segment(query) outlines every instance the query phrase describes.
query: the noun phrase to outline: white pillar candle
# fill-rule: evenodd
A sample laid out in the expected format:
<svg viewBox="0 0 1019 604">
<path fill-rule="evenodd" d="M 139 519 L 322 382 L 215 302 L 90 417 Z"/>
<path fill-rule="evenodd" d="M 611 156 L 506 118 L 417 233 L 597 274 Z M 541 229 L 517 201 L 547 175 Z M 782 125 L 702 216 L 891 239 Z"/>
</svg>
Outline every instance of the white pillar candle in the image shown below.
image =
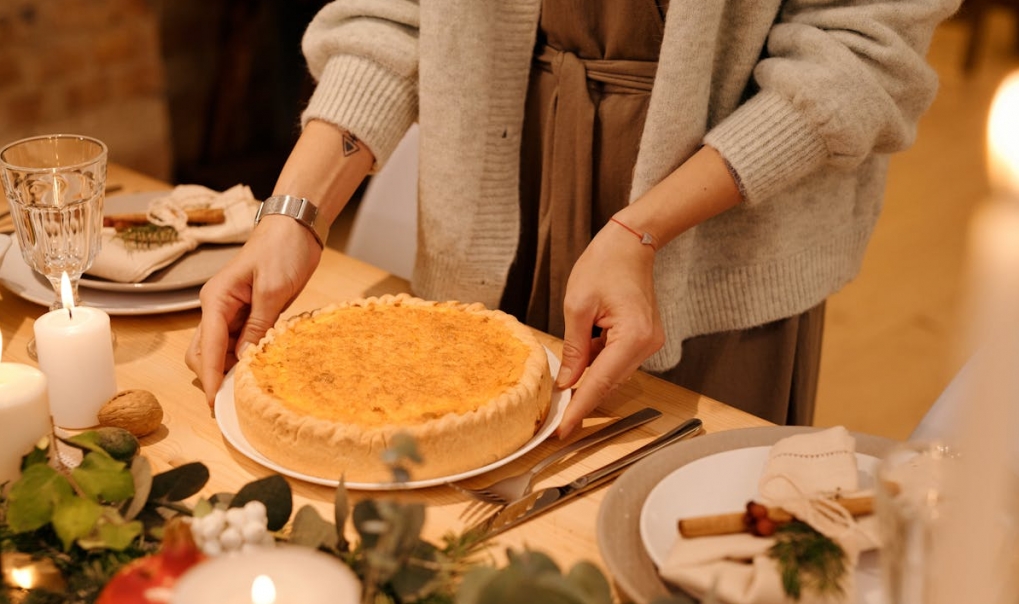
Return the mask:
<svg viewBox="0 0 1019 604">
<path fill-rule="evenodd" d="M 47 399 L 47 380 L 42 372 L 31 366 L 15 363 L 0 363 L 0 484 L 15 480 L 20 477 L 20 466 L 21 458 L 30 451 L 35 443 L 50 431 L 50 414 Z"/>
<path fill-rule="evenodd" d="M 361 598 L 361 585 L 353 571 L 334 556 L 302 546 L 282 545 L 245 553 L 225 554 L 197 565 L 184 574 L 174 587 L 171 604 L 357 604 Z"/>
<path fill-rule="evenodd" d="M 50 407 L 54 422 L 58 427 L 76 429 L 94 427 L 98 422 L 97 414 L 102 405 L 117 393 L 114 365 L 112 335 L 109 316 L 102 310 L 90 307 L 74 307 L 72 301 L 65 298 L 64 308 L 48 312 L 34 323 L 34 332 L 39 366 L 48 378 Z"/>
</svg>

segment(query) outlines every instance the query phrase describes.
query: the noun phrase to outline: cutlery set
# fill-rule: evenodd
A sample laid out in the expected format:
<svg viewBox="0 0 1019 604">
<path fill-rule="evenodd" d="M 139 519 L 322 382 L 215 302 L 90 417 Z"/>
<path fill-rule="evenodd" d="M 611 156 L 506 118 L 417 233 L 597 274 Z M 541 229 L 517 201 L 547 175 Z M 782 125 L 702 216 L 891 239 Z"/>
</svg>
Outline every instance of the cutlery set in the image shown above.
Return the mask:
<svg viewBox="0 0 1019 604">
<path fill-rule="evenodd" d="M 472 497 L 485 508 L 498 507 L 479 521 L 470 525 L 470 519 L 476 515 L 477 507 L 473 504 L 466 509 L 462 517 L 466 517 L 469 525 L 467 532 L 479 535 L 479 540 L 486 540 L 527 521 L 607 482 L 638 461 L 676 442 L 699 434 L 702 430 L 702 421 L 696 418 L 688 420 L 652 441 L 616 460 L 565 484 L 532 491 L 531 487 L 535 477 L 552 463 L 621 434 L 661 416 L 660 412 L 651 408 L 644 408 L 597 431 L 555 452 L 524 472 L 504 479 L 482 488 L 471 489 L 455 483 L 447 483 L 452 487 Z"/>
</svg>

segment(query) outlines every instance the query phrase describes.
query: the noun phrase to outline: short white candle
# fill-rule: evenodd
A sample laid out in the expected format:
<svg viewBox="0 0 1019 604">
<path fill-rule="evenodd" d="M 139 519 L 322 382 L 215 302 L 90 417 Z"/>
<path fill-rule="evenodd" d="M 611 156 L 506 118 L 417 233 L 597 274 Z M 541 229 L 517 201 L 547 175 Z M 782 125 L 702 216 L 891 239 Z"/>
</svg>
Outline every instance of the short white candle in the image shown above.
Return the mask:
<svg viewBox="0 0 1019 604">
<path fill-rule="evenodd" d="M 225 554 L 198 564 L 183 575 L 176 584 L 171 604 L 246 604 L 271 602 L 275 604 L 358 604 L 361 597 L 361 585 L 353 571 L 334 556 L 303 546 L 280 545 L 246 553 Z"/>
<path fill-rule="evenodd" d="M 75 429 L 92 427 L 98 423 L 97 414 L 102 405 L 117 393 L 114 365 L 112 335 L 109 316 L 100 309 L 88 307 L 75 307 L 72 300 L 65 296 L 64 308 L 48 312 L 33 323 L 39 365 L 49 380 L 49 401 L 54 423 L 59 427 Z"/>
<path fill-rule="evenodd" d="M 50 431 L 50 415 L 47 396 L 47 380 L 42 372 L 31 366 L 15 363 L 0 363 L 0 484 L 13 481 L 20 477 L 20 466 L 21 458 L 30 451 L 35 443 Z"/>
</svg>

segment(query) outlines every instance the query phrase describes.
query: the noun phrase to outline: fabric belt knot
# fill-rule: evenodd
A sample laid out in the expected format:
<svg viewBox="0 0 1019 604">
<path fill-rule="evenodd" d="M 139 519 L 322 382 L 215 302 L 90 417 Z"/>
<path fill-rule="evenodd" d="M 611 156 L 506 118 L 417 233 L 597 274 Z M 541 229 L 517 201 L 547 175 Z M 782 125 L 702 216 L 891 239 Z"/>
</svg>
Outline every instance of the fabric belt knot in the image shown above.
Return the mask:
<svg viewBox="0 0 1019 604">
<path fill-rule="evenodd" d="M 581 204 L 592 204 L 593 147 L 597 109 L 590 87 L 601 87 L 605 93 L 622 92 L 650 93 L 658 62 L 628 60 L 582 59 L 572 52 L 558 50 L 546 44 L 535 56 L 535 67 L 551 72 L 556 81 L 556 89 L 548 108 L 543 135 L 543 158 L 539 209 L 536 268 L 527 314 L 527 322 L 559 337 L 564 335 L 563 301 L 570 271 L 600 225 L 591 225 L 590 212 L 580 211 Z M 534 293 L 545 290 L 538 284 L 549 282 L 548 299 Z"/>
</svg>

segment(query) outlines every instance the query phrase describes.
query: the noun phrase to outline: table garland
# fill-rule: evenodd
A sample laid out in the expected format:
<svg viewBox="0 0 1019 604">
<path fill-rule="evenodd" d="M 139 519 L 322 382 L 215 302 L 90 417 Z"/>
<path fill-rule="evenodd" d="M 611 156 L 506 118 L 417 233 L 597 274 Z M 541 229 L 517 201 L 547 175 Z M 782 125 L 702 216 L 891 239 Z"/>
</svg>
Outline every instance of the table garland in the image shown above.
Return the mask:
<svg viewBox="0 0 1019 604">
<path fill-rule="evenodd" d="M 6 563 L 27 555 L 42 568 L 50 569 L 50 579 L 28 590 L 11 583 L 6 569 L 0 601 L 21 604 L 90 604 L 103 601 L 103 591 L 134 562 L 160 557 L 171 528 L 182 522 L 188 525 L 215 512 L 252 508 L 264 515 L 265 529 L 273 541 L 312 548 L 335 555 L 353 570 L 362 583 L 362 602 L 376 604 L 430 603 L 493 604 L 504 602 L 550 602 L 608 604 L 613 601 L 609 582 L 596 566 L 583 560 L 564 574 L 548 555 L 535 551 L 507 551 L 507 563 L 500 568 L 483 555 L 485 546 L 479 534 L 449 532 L 438 545 L 420 538 L 426 512 L 424 504 L 365 498 L 351 507 L 343 481 L 336 490 L 332 518 L 324 518 L 309 504 L 294 512 L 292 493 L 287 479 L 275 474 L 246 483 L 235 493 L 218 493 L 208 497 L 198 496 L 209 480 L 209 468 L 196 461 L 154 475 L 135 438 L 124 429 L 104 427 L 64 438 L 53 435 L 41 439 L 22 459 L 20 479 L 0 489 L 0 548 Z M 384 457 L 397 478 L 406 476 L 405 463 L 418 458 L 411 438 L 396 438 Z M 81 462 L 71 468 L 58 453 L 58 443 L 82 450 Z M 347 523 L 352 524 L 357 538 L 353 544 L 345 538 Z M 202 538 L 189 542 L 194 549 Z"/>
</svg>

